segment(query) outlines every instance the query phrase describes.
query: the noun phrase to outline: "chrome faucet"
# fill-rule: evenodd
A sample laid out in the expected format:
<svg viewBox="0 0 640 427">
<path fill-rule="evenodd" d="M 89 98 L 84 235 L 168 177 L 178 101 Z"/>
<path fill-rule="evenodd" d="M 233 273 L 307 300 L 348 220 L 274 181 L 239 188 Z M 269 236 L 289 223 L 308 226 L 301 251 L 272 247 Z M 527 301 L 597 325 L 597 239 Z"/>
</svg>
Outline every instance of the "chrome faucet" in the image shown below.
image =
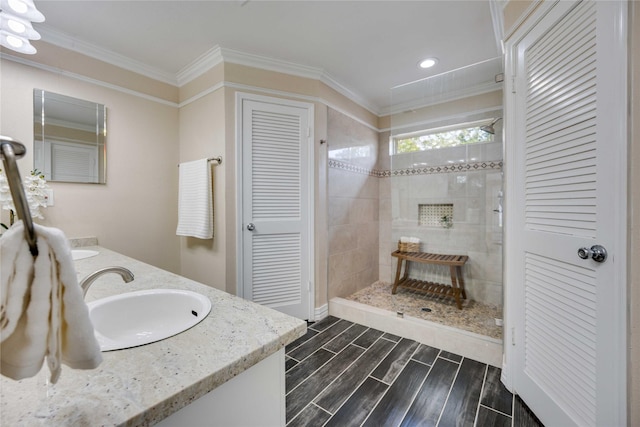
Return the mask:
<svg viewBox="0 0 640 427">
<path fill-rule="evenodd" d="M 134 276 L 131 271 L 123 267 L 113 266 L 115 267 L 106 267 L 98 270 L 90 274 L 80 281 L 80 286 L 83 292 L 83 297 L 85 296 L 89 288 L 96 279 L 105 274 L 111 273 L 115 273 L 119 274 L 126 283 L 128 283 L 134 280 Z"/>
</svg>

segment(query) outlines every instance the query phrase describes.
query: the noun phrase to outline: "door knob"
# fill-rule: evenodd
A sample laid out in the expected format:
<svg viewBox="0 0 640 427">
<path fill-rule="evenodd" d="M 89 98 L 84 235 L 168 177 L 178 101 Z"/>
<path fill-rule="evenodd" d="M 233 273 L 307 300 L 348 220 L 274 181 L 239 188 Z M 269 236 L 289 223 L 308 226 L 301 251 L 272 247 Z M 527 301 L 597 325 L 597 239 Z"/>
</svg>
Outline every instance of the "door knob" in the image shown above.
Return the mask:
<svg viewBox="0 0 640 427">
<path fill-rule="evenodd" d="M 255 229 L 255 225 L 253 223 L 249 223 L 247 226 L 247 230 L 252 231 L 256 230 Z"/>
<path fill-rule="evenodd" d="M 608 255 L 606 250 L 603 246 L 599 245 L 594 245 L 590 248 L 585 248 L 585 247 L 578 249 L 578 256 L 583 259 L 591 258 L 595 261 L 601 263 L 606 261 Z"/>
</svg>

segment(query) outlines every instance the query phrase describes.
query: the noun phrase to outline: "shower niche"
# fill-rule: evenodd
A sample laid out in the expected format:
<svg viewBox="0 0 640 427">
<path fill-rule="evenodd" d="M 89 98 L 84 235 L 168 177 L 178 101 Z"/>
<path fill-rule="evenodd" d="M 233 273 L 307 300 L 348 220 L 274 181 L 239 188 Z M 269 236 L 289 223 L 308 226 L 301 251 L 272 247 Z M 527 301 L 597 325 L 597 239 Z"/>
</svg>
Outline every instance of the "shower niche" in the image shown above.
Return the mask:
<svg viewBox="0 0 640 427">
<path fill-rule="evenodd" d="M 452 203 L 440 203 L 436 204 L 418 204 L 418 225 L 421 226 L 449 228 L 453 228 L 454 206 Z"/>
</svg>

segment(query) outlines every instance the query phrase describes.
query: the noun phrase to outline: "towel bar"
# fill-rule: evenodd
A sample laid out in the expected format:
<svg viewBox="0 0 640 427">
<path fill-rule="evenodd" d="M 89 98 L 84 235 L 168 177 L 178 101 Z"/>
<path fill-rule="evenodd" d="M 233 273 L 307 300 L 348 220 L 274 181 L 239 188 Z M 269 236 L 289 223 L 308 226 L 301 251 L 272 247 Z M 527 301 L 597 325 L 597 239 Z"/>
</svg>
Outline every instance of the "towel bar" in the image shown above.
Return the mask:
<svg viewBox="0 0 640 427">
<path fill-rule="evenodd" d="M 217 163 L 217 165 L 220 165 L 222 162 L 222 156 L 217 156 L 219 157 L 215 157 L 207 158 L 208 163 L 209 162 L 213 162 L 212 161 Z M 178 164 L 178 168 L 180 165 L 181 164 Z"/>
<path fill-rule="evenodd" d="M 38 255 L 37 242 L 34 226 L 16 162 L 16 159 L 23 157 L 27 150 L 23 144 L 8 137 L 0 135 L 0 151 L 12 197 L 19 218 L 23 221 L 25 237 L 29 246 L 31 254 L 35 257 Z"/>
</svg>

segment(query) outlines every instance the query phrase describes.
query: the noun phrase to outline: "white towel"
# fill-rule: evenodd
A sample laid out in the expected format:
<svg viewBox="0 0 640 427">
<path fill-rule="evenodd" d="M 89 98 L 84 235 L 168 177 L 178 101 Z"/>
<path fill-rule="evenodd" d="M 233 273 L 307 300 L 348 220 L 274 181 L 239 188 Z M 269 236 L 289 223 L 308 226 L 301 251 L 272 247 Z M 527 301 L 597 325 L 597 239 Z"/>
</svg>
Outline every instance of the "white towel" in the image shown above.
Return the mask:
<svg viewBox="0 0 640 427">
<path fill-rule="evenodd" d="M 38 256 L 33 259 L 24 236 L 22 221 L 17 221 L 0 239 L 0 257 L 2 270 L 0 276 L 1 293 L 0 316 L 0 372 L 7 377 L 17 380 L 33 376 L 39 372 L 46 357 L 51 374 L 51 382 L 55 383 L 61 374 L 61 362 L 74 369 L 93 369 L 101 363 L 102 356 L 77 277 L 68 242 L 63 232 L 57 229 L 44 227 L 34 224 L 37 237 Z"/>
<path fill-rule="evenodd" d="M 208 159 L 203 159 L 180 164 L 179 171 L 179 191 L 178 224 L 176 234 L 182 236 L 189 236 L 204 239 L 209 239 L 213 238 L 213 200 L 211 168 Z"/>
</svg>

